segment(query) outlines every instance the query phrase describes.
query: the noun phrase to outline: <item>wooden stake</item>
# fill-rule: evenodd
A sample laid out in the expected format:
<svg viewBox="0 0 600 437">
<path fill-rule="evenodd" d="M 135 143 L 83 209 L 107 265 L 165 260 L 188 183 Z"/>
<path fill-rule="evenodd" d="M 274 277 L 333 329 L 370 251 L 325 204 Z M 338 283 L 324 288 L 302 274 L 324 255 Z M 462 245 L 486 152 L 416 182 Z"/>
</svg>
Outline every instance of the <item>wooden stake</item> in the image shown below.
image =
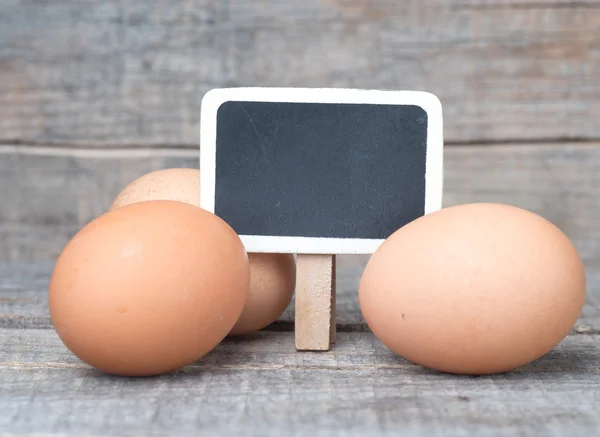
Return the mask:
<svg viewBox="0 0 600 437">
<path fill-rule="evenodd" d="M 336 256 L 332 254 L 332 275 L 331 298 L 330 323 L 330 344 L 335 343 L 336 339 Z"/>
<path fill-rule="evenodd" d="M 335 342 L 336 324 L 335 309 L 335 280 L 336 268 L 335 255 L 313 255 L 297 254 L 297 277 L 295 295 L 295 342 L 297 350 L 326 351 L 330 349 L 330 344 Z"/>
</svg>

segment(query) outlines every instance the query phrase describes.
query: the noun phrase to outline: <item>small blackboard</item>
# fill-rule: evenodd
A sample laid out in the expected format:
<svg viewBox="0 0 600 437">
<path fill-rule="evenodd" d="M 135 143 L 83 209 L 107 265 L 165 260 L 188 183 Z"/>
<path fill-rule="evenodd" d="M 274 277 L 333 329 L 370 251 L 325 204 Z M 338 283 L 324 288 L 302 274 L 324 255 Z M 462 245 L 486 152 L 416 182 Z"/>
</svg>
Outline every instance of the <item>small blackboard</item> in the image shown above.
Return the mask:
<svg viewBox="0 0 600 437">
<path fill-rule="evenodd" d="M 222 218 L 239 234 L 249 252 L 279 252 L 325 254 L 348 254 L 371 253 L 393 232 L 418 217 L 441 208 L 442 189 L 443 143 L 441 105 L 436 97 L 425 92 L 286 88 L 234 88 L 209 91 L 203 99 L 201 119 L 201 206 Z"/>
</svg>

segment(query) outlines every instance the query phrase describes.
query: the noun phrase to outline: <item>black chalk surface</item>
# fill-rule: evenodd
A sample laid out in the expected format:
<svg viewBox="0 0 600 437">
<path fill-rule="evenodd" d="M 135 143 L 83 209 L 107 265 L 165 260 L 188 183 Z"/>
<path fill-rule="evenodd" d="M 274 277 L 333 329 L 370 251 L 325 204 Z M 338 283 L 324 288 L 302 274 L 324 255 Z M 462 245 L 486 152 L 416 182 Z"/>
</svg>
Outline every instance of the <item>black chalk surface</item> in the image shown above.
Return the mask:
<svg viewBox="0 0 600 437">
<path fill-rule="evenodd" d="M 223 102 L 216 110 L 214 141 L 214 197 L 213 212 L 227 222 L 240 236 L 380 240 L 384 240 L 402 226 L 426 213 L 426 180 L 429 115 L 423 107 L 413 104 L 385 104 L 260 101 L 233 100 Z"/>
</svg>

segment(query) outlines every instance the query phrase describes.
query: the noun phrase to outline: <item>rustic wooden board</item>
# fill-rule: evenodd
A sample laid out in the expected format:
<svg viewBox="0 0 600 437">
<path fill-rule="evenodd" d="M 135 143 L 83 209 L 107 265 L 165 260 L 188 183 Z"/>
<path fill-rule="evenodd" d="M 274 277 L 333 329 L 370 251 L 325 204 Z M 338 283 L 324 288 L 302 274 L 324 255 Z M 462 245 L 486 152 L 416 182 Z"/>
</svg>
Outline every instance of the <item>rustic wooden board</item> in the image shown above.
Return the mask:
<svg viewBox="0 0 600 437">
<path fill-rule="evenodd" d="M 229 1 L 190 0 L 180 1 L 84 1 L 58 0 L 51 2 L 0 0 L 0 141 L 110 145 L 147 145 L 176 144 L 190 146 L 197 145 L 200 101 L 207 89 L 225 86 L 322 86 L 427 90 L 436 93 L 444 103 L 447 140 L 454 142 L 577 138 L 600 139 L 600 82 L 596 79 L 600 57 L 598 38 L 600 1 L 435 0 L 421 1 L 306 0 L 301 2 Z"/>
<path fill-rule="evenodd" d="M 199 430 L 208 435 L 277 436 L 388 436 L 401 434 L 408 436 L 455 436 L 476 435 L 482 437 L 504 435 L 536 436 L 594 436 L 600 426 L 597 403 L 600 392 L 600 339 L 596 336 L 571 336 L 544 358 L 514 372 L 494 376 L 470 377 L 439 374 L 409 363 L 388 351 L 369 333 L 340 333 L 335 350 L 324 353 L 295 352 L 292 333 L 260 333 L 240 340 L 224 342 L 208 356 L 182 371 L 154 378 L 121 378 L 104 375 L 81 363 L 69 353 L 51 330 L 0 330 L 0 427 L 3 436 L 128 436 L 197 435 Z"/>
<path fill-rule="evenodd" d="M 0 263 L 0 328 L 52 328 L 48 308 L 47 291 L 53 263 L 49 262 L 9 263 Z M 338 332 L 361 332 L 370 331 L 362 316 L 358 302 L 358 285 L 369 256 L 337 256 L 337 285 L 336 320 Z M 588 291 L 585 307 L 572 333 L 600 334 L 600 269 L 587 269 Z M 291 303 L 279 320 L 264 329 L 270 331 L 293 331 L 295 315 L 294 298 Z"/>
<path fill-rule="evenodd" d="M 149 150 L 82 150 L 54 149 L 14 146 L 0 146 L 0 187 L 11 187 L 0 194 L 0 240 L 7 243 L 0 245 L 0 261 L 52 260 L 56 258 L 66 243 L 79 228 L 107 210 L 115 196 L 130 182 L 139 176 L 152 170 L 171 167 L 199 167 L 199 151 L 175 149 Z M 530 209 L 554 222 L 570 237 L 590 267 L 600 267 L 600 204 L 597 199 L 600 188 L 600 142 L 587 145 L 580 144 L 512 146 L 506 145 L 449 147 L 445 149 L 444 205 L 486 201 L 512 204 Z"/>
<path fill-rule="evenodd" d="M 40 261 L 36 262 L 0 262 L 0 328 L 52 328 L 49 316 L 47 294 L 48 286 L 54 263 L 53 261 Z M 338 285 L 337 320 L 338 328 L 342 331 L 367 331 L 358 305 L 357 294 L 357 288 L 367 257 L 360 257 L 341 256 L 337 271 Z M 294 300 L 279 320 L 267 329 L 277 331 L 292 331 L 295 311 Z"/>
<path fill-rule="evenodd" d="M 198 153 L 191 150 L 172 149 L 156 150 L 77 150 L 0 146 L 0 186 L 11 188 L 2 192 L 0 206 L 0 290 L 1 326 L 49 326 L 45 295 L 52 264 L 68 240 L 79 228 L 107 210 L 114 197 L 130 181 L 150 170 L 171 167 L 198 167 Z M 600 147 L 566 144 L 559 147 L 551 145 L 523 146 L 473 146 L 448 148 L 445 153 L 445 205 L 479 201 L 503 202 L 528 208 L 550 219 L 563 229 L 575 243 L 586 263 L 588 280 L 588 301 L 577 329 L 583 331 L 600 329 L 600 221 L 600 205 L 597 201 L 597 194 L 600 190 Z M 356 299 L 357 287 L 367 257 L 340 257 L 338 269 L 338 284 L 337 321 L 342 331 L 359 331 L 365 329 Z M 294 312 L 292 304 L 280 322 L 268 329 L 290 330 Z"/>
</svg>

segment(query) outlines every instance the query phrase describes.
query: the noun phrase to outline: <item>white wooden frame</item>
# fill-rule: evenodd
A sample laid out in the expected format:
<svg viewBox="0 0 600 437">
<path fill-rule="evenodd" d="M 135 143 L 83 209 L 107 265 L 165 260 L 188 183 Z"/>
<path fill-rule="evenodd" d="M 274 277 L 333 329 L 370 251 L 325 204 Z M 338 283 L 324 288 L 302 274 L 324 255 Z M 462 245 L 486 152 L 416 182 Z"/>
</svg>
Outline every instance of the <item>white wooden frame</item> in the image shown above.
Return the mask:
<svg viewBox="0 0 600 437">
<path fill-rule="evenodd" d="M 225 88 L 211 90 L 204 96 L 201 106 L 200 139 L 200 161 L 201 185 L 200 206 L 211 212 L 215 212 L 216 142 L 218 109 L 224 103 L 230 101 L 313 103 L 332 103 L 417 105 L 427 113 L 428 119 L 426 170 L 425 214 L 439 210 L 442 206 L 443 178 L 443 125 L 441 104 L 437 97 L 430 93 L 417 91 L 392 91 L 328 88 Z M 239 235 L 248 252 L 257 252 L 309 254 L 372 254 L 384 240 L 380 239 L 357 239 Z"/>
</svg>

